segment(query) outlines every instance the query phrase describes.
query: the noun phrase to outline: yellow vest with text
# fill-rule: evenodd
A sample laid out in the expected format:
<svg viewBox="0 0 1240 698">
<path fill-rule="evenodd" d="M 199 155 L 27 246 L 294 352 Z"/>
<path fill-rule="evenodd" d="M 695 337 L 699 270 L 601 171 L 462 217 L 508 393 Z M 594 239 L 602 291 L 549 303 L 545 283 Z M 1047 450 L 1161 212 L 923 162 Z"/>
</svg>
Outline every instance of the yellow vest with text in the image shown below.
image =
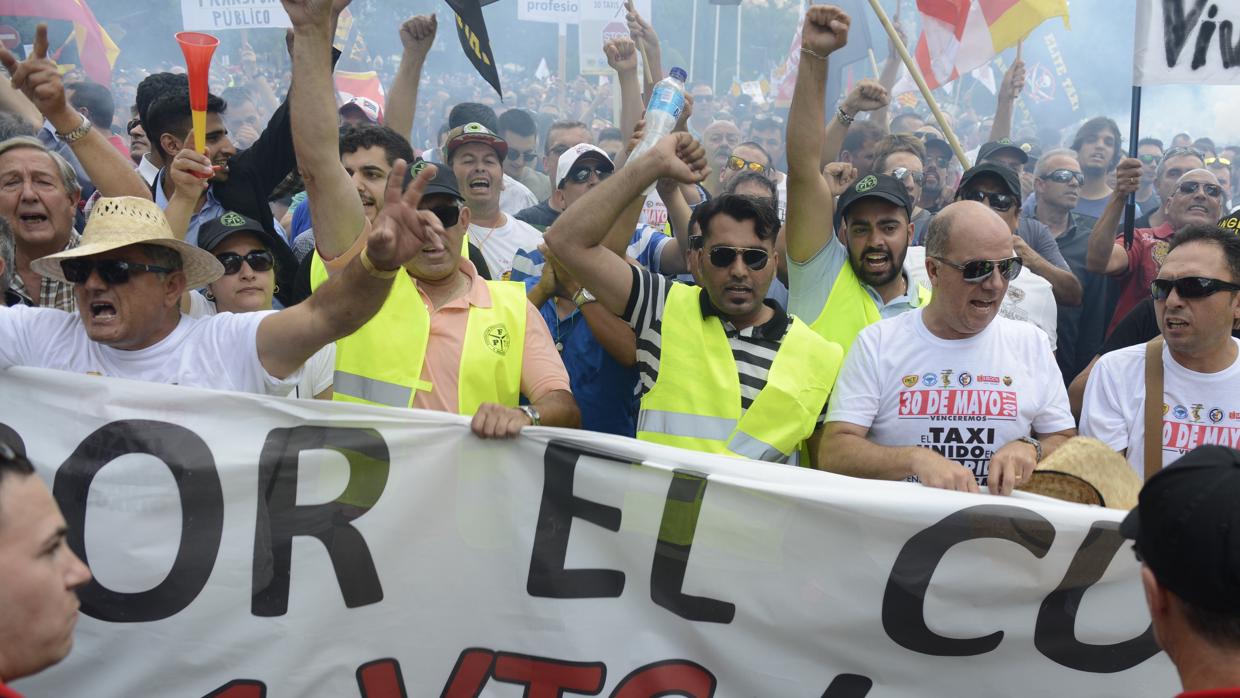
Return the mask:
<svg viewBox="0 0 1240 698">
<path fill-rule="evenodd" d="M 811 322 L 810 327 L 822 337 L 837 344 L 847 353 L 861 330 L 881 319 L 879 308 L 855 273 L 850 263 L 846 261 L 830 290 L 827 301 L 818 317 Z M 917 285 L 918 307 L 928 304 L 931 293 L 921 285 Z"/>
<path fill-rule="evenodd" d="M 674 283 L 664 306 L 659 372 L 655 384 L 641 400 L 637 439 L 694 450 L 778 462 L 801 463 L 801 444 L 812 434 L 842 362 L 842 348 L 818 336 L 800 320 L 793 318 L 769 371 L 766 385 L 742 416 L 740 382 L 736 363 L 720 318 L 702 316 L 698 288 Z"/>
<path fill-rule="evenodd" d="M 381 310 L 356 332 L 337 341 L 333 400 L 400 407 L 411 407 L 417 391 L 429 391 L 437 388 L 420 379 L 430 333 L 430 314 L 411 276 L 399 274 Z M 518 406 L 527 314 L 524 284 L 516 282 L 486 281 L 493 305 L 488 308 L 470 306 L 464 342 L 460 350 L 460 368 L 457 389 L 459 415 L 473 415 L 482 403 L 493 402 L 510 407 Z M 311 287 L 317 289 L 327 278 L 327 269 L 315 251 L 311 273 Z"/>
</svg>

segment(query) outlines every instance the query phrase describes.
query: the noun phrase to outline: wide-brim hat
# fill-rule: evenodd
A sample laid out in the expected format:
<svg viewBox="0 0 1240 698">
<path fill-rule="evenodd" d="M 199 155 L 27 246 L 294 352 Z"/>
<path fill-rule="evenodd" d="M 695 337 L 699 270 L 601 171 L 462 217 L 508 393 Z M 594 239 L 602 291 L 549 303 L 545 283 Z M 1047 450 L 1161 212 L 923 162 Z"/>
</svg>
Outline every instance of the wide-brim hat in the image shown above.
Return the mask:
<svg viewBox="0 0 1240 698">
<path fill-rule="evenodd" d="M 1136 506 L 1143 481 L 1124 457 L 1098 440 L 1086 437 L 1075 437 L 1065 442 L 1038 465 L 1029 481 L 1017 489 L 1063 500 L 1127 511 Z"/>
<path fill-rule="evenodd" d="M 175 238 L 162 210 L 151 200 L 135 197 L 102 198 L 95 204 L 85 227 L 80 243 L 77 247 L 35 260 L 31 263 L 31 269 L 42 276 L 68 283 L 59 262 L 64 260 L 88 257 L 136 244 L 150 244 L 166 247 L 179 253 L 189 289 L 205 286 L 223 276 L 223 267 L 211 253 Z"/>
</svg>

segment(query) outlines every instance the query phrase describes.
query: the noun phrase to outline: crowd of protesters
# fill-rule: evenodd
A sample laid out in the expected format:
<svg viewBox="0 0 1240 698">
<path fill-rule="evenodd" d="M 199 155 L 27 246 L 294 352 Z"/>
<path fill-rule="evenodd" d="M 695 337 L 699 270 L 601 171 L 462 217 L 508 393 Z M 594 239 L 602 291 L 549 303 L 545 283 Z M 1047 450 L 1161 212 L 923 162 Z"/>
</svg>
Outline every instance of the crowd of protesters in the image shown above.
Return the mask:
<svg viewBox="0 0 1240 698">
<path fill-rule="evenodd" d="M 462 413 L 482 438 L 510 438 L 529 425 L 583 428 L 689 449 L 955 490 L 1007 495 L 1031 478 L 1039 462 L 1078 434 L 1102 440 L 1145 477 L 1205 443 L 1234 447 L 1240 428 L 1240 227 L 1234 215 L 1240 148 L 1185 134 L 1142 135 L 1133 159 L 1119 125 L 1102 115 L 1079 124 L 1013 126 L 1013 108 L 1026 78 L 1019 59 L 1005 74 L 993 116 L 956 109 L 949 127 L 971 161 L 961 163 L 939 122 L 893 101 L 894 61 L 874 80 L 861 80 L 835 105 L 825 105 L 828 57 L 847 42 L 849 18 L 836 8 L 813 6 L 806 15 L 793 98 L 786 110 L 692 82 L 678 129 L 629 162 L 651 86 L 639 71 L 638 54 L 662 77 L 658 34 L 644 17 L 627 16 L 631 38 L 609 39 L 603 47 L 615 77 L 600 87 L 581 78 L 560 87 L 523 75 L 500 99 L 476 78 L 423 71 L 438 30 L 434 16 L 411 17 L 398 29 L 404 53 L 376 64 L 387 85 L 387 103 L 335 95 L 333 37 L 340 7 L 313 0 L 285 3 L 294 27 L 283 59 L 243 46 L 228 68 L 212 71 L 205 134 L 193 134 L 186 77 L 175 71 L 119 71 L 109 87 L 57 70 L 42 27 L 28 59 L 0 52 L 11 78 L 0 89 L 0 367 L 36 366 L 171 384 Z M 1166 593 L 1189 593 L 1151 575 L 1151 608 L 1166 616 Z M 64 565 L 69 590 L 90 578 L 75 558 Z M 0 666 L 3 680 L 39 669 L 35 661 Z M 1135 197 L 1135 228 L 1124 234 L 1125 206 Z M 1146 395 L 1155 372 L 1164 395 Z M 1240 645 L 1234 614 L 1228 641 Z"/>
</svg>

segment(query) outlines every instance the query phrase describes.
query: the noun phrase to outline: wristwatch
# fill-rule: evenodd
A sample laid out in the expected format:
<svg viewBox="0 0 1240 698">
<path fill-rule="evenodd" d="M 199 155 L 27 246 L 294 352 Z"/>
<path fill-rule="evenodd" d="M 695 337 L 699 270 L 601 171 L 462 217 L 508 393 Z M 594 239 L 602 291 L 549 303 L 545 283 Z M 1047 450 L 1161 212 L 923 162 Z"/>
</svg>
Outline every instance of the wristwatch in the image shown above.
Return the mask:
<svg viewBox="0 0 1240 698">
<path fill-rule="evenodd" d="M 541 426 L 541 421 L 539 413 L 536 408 L 530 405 L 521 405 L 517 408 L 525 413 L 527 417 L 531 420 L 531 426 Z"/>
<path fill-rule="evenodd" d="M 1024 436 L 1017 439 L 1016 441 L 1026 443 L 1032 445 L 1036 450 L 1036 461 L 1039 462 L 1043 459 L 1043 449 L 1041 443 L 1036 439 L 1029 436 Z"/>
<path fill-rule="evenodd" d="M 81 117 L 81 124 L 76 128 L 64 133 L 57 131 L 55 135 L 68 144 L 72 144 L 84 137 L 90 132 L 91 127 L 91 123 L 87 117 L 79 114 Z"/>
<path fill-rule="evenodd" d="M 590 291 L 584 287 L 580 287 L 573 296 L 572 299 L 576 306 L 579 308 L 586 304 L 595 302 L 598 300 Z"/>
</svg>

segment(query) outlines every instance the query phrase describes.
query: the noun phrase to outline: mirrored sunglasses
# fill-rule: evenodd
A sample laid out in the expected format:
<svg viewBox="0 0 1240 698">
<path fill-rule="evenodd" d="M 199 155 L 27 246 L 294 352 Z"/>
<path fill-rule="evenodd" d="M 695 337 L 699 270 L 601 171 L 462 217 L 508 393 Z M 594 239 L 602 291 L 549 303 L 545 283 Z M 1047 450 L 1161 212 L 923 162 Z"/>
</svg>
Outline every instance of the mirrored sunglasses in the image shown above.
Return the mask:
<svg viewBox="0 0 1240 698">
<path fill-rule="evenodd" d="M 1041 177 L 1042 179 L 1062 184 L 1066 184 L 1070 182 L 1074 181 L 1079 185 L 1083 185 L 1085 179 L 1083 173 L 1065 169 L 1057 169 Z"/>
<path fill-rule="evenodd" d="M 1005 212 L 1012 208 L 1016 201 L 1016 197 L 1008 193 L 994 192 L 986 192 L 975 190 L 961 192 L 960 199 L 985 203 L 994 210 L 1000 212 Z"/>
<path fill-rule="evenodd" d="M 746 170 L 760 174 L 765 174 L 767 169 L 766 166 L 760 163 L 746 160 L 737 156 L 733 155 L 728 158 L 727 164 L 728 168 L 735 171 Z"/>
<path fill-rule="evenodd" d="M 606 179 L 611 175 L 613 170 L 600 167 L 588 167 L 575 168 L 568 173 L 567 179 L 573 183 L 582 184 L 588 182 L 591 174 L 595 174 L 600 182 Z"/>
<path fill-rule="evenodd" d="M 907 168 L 899 167 L 889 172 L 890 176 L 902 181 L 907 177 L 911 178 L 913 182 L 916 186 L 921 186 L 924 182 L 924 172 L 913 171 Z"/>
<path fill-rule="evenodd" d="M 1178 187 L 1179 192 L 1186 195 L 1193 195 L 1197 193 L 1199 189 L 1204 191 L 1205 195 L 1212 198 L 1222 198 L 1223 190 L 1221 187 L 1215 184 L 1196 182 L 1182 182 Z"/>
<path fill-rule="evenodd" d="M 1001 277 L 1010 282 L 1018 276 L 1023 266 L 1022 260 L 1018 257 L 1014 257 L 998 260 L 974 260 L 959 264 L 941 257 L 933 258 L 961 272 L 963 280 L 967 283 L 975 284 L 984 282 L 997 269 Z"/>
<path fill-rule="evenodd" d="M 763 269 L 769 261 L 769 254 L 766 250 L 758 248 L 747 248 L 724 246 L 715 246 L 710 249 L 709 258 L 712 265 L 719 268 L 728 268 L 733 265 L 738 255 L 740 255 L 744 264 L 750 269 L 755 271 Z"/>
</svg>

